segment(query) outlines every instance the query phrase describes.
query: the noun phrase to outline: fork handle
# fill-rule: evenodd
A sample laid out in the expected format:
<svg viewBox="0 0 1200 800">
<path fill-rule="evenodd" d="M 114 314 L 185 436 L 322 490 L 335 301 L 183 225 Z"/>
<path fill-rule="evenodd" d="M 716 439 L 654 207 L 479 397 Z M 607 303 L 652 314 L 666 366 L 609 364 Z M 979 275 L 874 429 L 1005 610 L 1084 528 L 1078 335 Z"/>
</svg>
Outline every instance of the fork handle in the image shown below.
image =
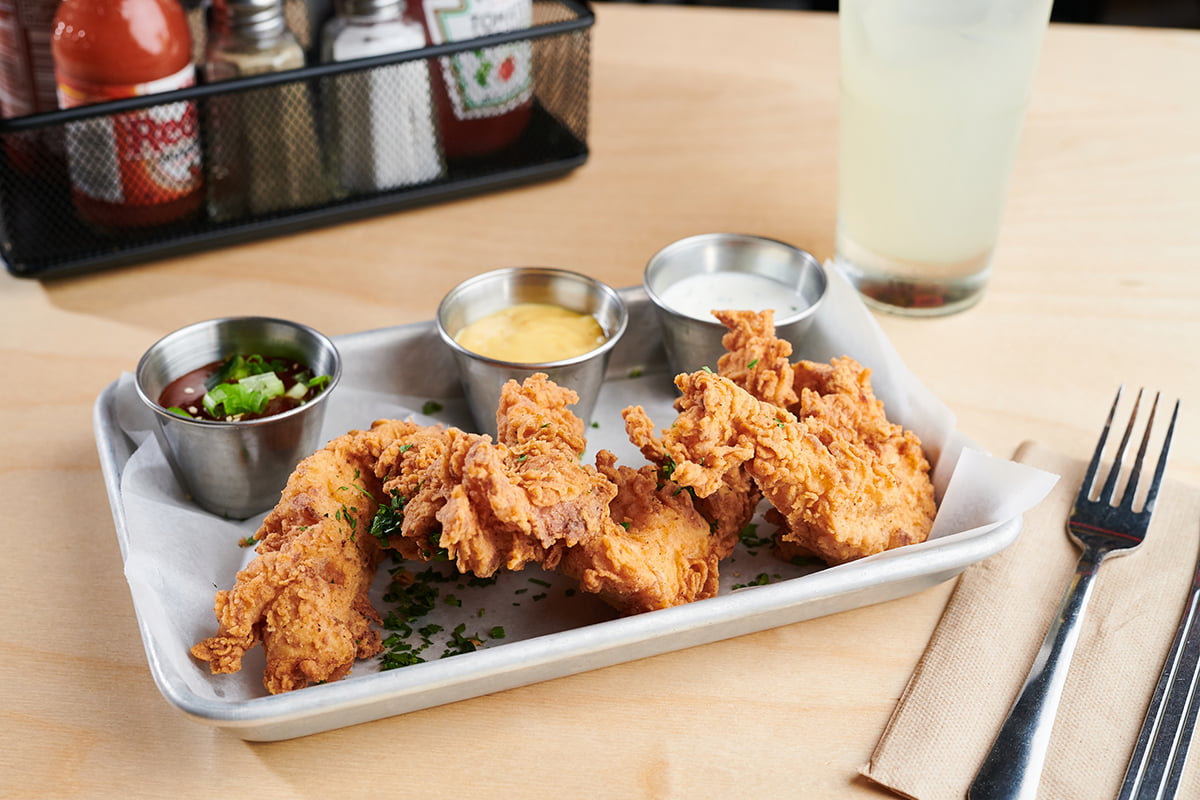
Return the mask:
<svg viewBox="0 0 1200 800">
<path fill-rule="evenodd" d="M 1078 562 L 1074 576 L 1053 623 L 1050 627 L 1021 689 L 989 752 L 969 788 L 968 797 L 972 800 L 990 800 L 1011 799 L 1034 800 L 1044 765 L 1051 732 L 1070 664 L 1080 633 L 1082 619 L 1091 595 L 1094 577 L 1103 555 L 1086 548 Z"/>
</svg>

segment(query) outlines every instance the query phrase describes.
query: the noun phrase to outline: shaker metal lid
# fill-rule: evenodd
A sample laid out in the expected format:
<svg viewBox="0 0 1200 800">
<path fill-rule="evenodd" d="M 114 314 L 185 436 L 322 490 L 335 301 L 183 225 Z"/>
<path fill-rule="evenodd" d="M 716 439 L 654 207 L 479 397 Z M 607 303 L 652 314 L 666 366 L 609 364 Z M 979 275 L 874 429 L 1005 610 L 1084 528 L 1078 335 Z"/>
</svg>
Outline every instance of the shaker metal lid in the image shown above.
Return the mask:
<svg viewBox="0 0 1200 800">
<path fill-rule="evenodd" d="M 286 29 L 282 0 L 213 0 L 213 23 L 220 30 L 260 37 L 282 34 Z"/>
<path fill-rule="evenodd" d="M 404 0 L 335 0 L 335 9 L 339 16 L 377 19 L 382 18 L 390 18 L 400 15 L 403 11 L 405 4 Z"/>
</svg>

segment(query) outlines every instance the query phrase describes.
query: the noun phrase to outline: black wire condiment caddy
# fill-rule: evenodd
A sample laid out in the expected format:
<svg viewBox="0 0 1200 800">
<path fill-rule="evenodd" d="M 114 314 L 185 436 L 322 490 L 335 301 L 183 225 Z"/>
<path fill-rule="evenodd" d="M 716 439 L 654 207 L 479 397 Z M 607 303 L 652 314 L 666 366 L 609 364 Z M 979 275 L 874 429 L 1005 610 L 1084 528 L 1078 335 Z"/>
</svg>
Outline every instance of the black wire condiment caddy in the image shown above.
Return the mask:
<svg viewBox="0 0 1200 800">
<path fill-rule="evenodd" d="M 196 252 L 560 177 L 587 161 L 591 29 L 595 18 L 589 6 L 578 0 L 539 0 L 533 4 L 533 23 L 530 28 L 410 51 L 198 85 L 184 89 L 0 121 L 0 252 L 10 273 L 22 277 L 47 278 Z M 264 210 L 247 209 L 218 218 L 207 203 L 186 219 L 145 227 L 102 228 L 83 218 L 74 200 L 63 145 L 69 126 L 135 111 L 151 110 L 184 101 L 196 104 L 206 184 L 214 181 L 207 168 L 218 161 L 212 119 L 235 102 L 246 130 L 285 138 L 301 125 L 312 126 L 321 152 L 320 176 L 326 190 L 301 202 Z M 421 62 L 436 70 L 440 59 L 516 42 L 529 43 L 532 66 L 532 105 L 529 120 L 518 139 L 497 153 L 466 159 L 448 159 L 439 178 L 391 189 L 347 192 L 338 189 L 330 160 L 330 86 L 355 75 L 378 82 L 398 79 L 394 65 Z M 313 117 L 293 113 L 284 96 L 309 98 Z M 286 195 L 287 187 L 271 185 L 272 175 L 264 175 L 259 190 Z"/>
</svg>

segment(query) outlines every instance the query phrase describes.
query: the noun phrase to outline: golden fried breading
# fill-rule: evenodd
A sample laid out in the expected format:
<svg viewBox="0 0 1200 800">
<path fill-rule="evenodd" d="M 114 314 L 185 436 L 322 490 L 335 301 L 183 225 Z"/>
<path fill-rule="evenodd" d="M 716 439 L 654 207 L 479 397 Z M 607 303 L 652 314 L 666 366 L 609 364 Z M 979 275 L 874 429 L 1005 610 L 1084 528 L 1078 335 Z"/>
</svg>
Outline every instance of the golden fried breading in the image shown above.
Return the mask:
<svg viewBox="0 0 1200 800">
<path fill-rule="evenodd" d="M 277 505 L 266 517 L 257 534 L 257 557 L 238 574 L 234 588 L 216 593 L 215 608 L 219 633 L 194 645 L 191 655 L 209 663 L 213 674 L 240 671 L 243 654 L 261 638 L 266 654 L 265 687 L 273 694 L 341 678 L 349 672 L 356 659 L 371 657 L 380 651 L 380 635 L 369 624 L 380 619 L 367 596 L 381 552 L 377 542 L 368 531 L 382 492 L 372 466 L 385 447 L 418 429 L 412 422 L 378 421 L 367 431 L 354 431 L 337 438 L 301 462 L 290 477 Z"/>
<path fill-rule="evenodd" d="M 448 485 L 446 481 L 434 481 L 423 487 L 422 482 L 427 471 L 444 468 L 447 451 L 460 436 L 474 440 L 482 437 L 439 425 L 419 428 L 411 434 L 390 444 L 381 454 L 374 466 L 374 474 L 382 482 L 383 494 L 388 504 L 406 510 L 402 518 L 404 534 L 395 528 L 376 532 L 388 548 L 395 550 L 406 559 L 430 559 L 436 549 L 431 543 L 431 537 L 436 538 L 439 528 L 435 515 L 449 497 L 444 488 Z"/>
<path fill-rule="evenodd" d="M 761 312 L 743 311 L 713 311 L 714 316 L 730 330 L 721 339 L 727 352 L 718 359 L 718 373 L 729 378 L 756 398 L 785 409 L 789 408 L 798 401 L 793 367 L 789 361 L 792 350 L 792 343 L 774 336 L 773 310 L 769 309 Z"/>
<path fill-rule="evenodd" d="M 763 426 L 759 418 L 764 416 L 768 424 L 795 422 L 795 418 L 788 412 L 761 402 L 729 380 L 708 372 L 676 375 L 675 383 L 684 395 L 676 402 L 681 412 L 663 438 L 654 436 L 654 426 L 641 406 L 628 407 L 622 411 L 628 437 L 650 460 L 661 463 L 668 458 L 673 465 L 670 477 L 678 483 L 693 489 L 698 497 L 707 497 L 722 487 L 725 475 L 753 459 Z M 702 391 L 711 385 L 712 391 Z"/>
<path fill-rule="evenodd" d="M 718 541 L 716 551 L 721 559 L 728 557 L 736 547 L 740 533 L 751 520 L 762 498 L 761 493 L 742 466 L 721 473 L 719 485 L 705 496 L 696 491 L 692 504 L 712 526 Z M 678 465 L 655 436 L 653 423 L 641 406 L 632 406 L 622 412 L 628 437 L 640 450 L 643 456 L 658 468 L 660 477 L 671 479 Z"/>
<path fill-rule="evenodd" d="M 724 474 L 721 487 L 706 497 L 693 499 L 693 504 L 700 513 L 712 526 L 715 539 L 715 551 L 720 559 L 728 558 L 737 546 L 741 533 L 751 521 L 762 499 L 763 495 L 744 466 Z"/>
<path fill-rule="evenodd" d="M 929 466 L 918 437 L 887 419 L 883 403 L 876 397 L 870 383 L 870 370 L 850 357 L 835 358 L 829 363 L 802 361 L 790 366 L 785 361 L 792 348 L 786 341 L 775 338 L 770 312 L 758 313 L 717 313 L 729 330 L 724 342 L 732 351 L 727 361 L 721 361 L 722 372 L 759 399 L 784 407 L 811 428 L 827 447 L 841 439 L 872 451 L 895 479 L 896 505 L 910 504 L 917 519 L 936 514 L 931 486 L 928 479 Z M 785 530 L 781 533 L 781 552 L 803 552 L 803 543 L 812 538 L 813 532 Z M 793 402 L 780 402 L 786 395 L 778 390 L 778 384 L 791 376 Z M 896 545 L 907 543 L 902 534 L 896 533 Z M 757 374 L 765 370 L 766 377 Z"/>
<path fill-rule="evenodd" d="M 886 455 L 816 414 L 799 421 L 790 412 L 757 399 L 725 377 L 704 372 L 676 377 L 681 413 L 660 440 L 646 441 L 648 427 L 642 408 L 626 408 L 627 431 L 641 449 L 660 450 L 676 462 L 672 477 L 702 497 L 715 491 L 726 474 L 743 466 L 767 499 L 788 521 L 783 539 L 799 543 L 832 565 L 926 538 L 935 512 L 928 468 L 915 437 L 906 434 Z"/>
<path fill-rule="evenodd" d="M 579 459 L 586 447 L 583 421 L 568 408 L 579 401 L 578 393 L 554 383 L 543 373 L 535 373 L 520 383 L 510 380 L 502 389 L 497 411 L 497 442 L 509 446 L 519 453 L 526 447 L 538 443 L 546 449 L 560 450 L 563 454 Z"/>
<path fill-rule="evenodd" d="M 443 527 L 439 545 L 446 549 L 461 571 L 469 571 L 480 577 L 488 577 L 501 567 L 517 571 L 532 561 L 553 570 L 565 549 L 601 536 L 609 523 L 608 506 L 617 488 L 595 469 L 580 465 L 575 457 L 565 458 L 563 451 L 529 442 L 520 454 L 504 445 L 476 444 L 464 459 L 460 482 L 452 491 L 450 500 L 437 516 Z"/>
<path fill-rule="evenodd" d="M 595 594 L 623 614 L 633 614 L 682 604 L 716 595 L 719 587 L 718 570 L 720 539 L 712 530 L 711 524 L 693 507 L 690 494 L 672 481 L 662 480 L 653 464 L 637 469 L 616 465 L 614 454 L 601 450 L 597 455 L 597 469 L 619 488 L 610 505 L 611 519 L 604 535 L 565 549 L 558 570 L 578 580 L 582 590 Z"/>
<path fill-rule="evenodd" d="M 437 516 L 450 498 L 453 488 L 460 483 L 466 453 L 478 442 L 490 443 L 490 437 L 465 432 L 457 428 L 446 428 L 438 426 L 390 447 L 375 464 L 375 471 L 390 505 L 402 510 L 401 525 L 386 532 L 387 546 L 409 559 L 430 560 L 437 550 L 442 528 Z"/>
<path fill-rule="evenodd" d="M 585 444 L 582 422 L 566 407 L 578 401 L 577 393 L 554 384 L 539 372 L 520 384 L 510 380 L 503 388 L 498 413 L 499 444 L 486 437 L 450 428 L 433 437 L 415 442 L 411 449 L 390 453 L 376 465 L 386 493 L 404 498 L 401 538 L 416 541 L 415 554 L 428 559 L 438 547 L 444 550 L 461 571 L 487 578 L 501 568 L 517 570 L 532 562 L 553 569 L 563 549 L 601 534 L 608 519 L 608 505 L 617 488 L 594 468 L 578 463 Z M 392 545 L 407 555 L 415 548 L 392 537 Z"/>
</svg>

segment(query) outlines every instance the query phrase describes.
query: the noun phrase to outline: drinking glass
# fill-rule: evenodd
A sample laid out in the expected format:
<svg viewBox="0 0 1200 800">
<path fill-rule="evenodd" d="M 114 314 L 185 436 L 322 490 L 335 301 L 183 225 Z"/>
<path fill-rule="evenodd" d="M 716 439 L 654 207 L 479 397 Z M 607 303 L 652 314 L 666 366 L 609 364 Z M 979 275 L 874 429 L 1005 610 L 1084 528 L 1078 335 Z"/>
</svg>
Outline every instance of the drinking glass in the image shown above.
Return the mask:
<svg viewBox="0 0 1200 800">
<path fill-rule="evenodd" d="M 840 267 L 870 305 L 898 314 L 930 316 L 962 311 L 980 300 L 988 278 L 1018 140 L 1051 7 L 1051 0 L 841 0 L 839 12 L 841 83 L 837 256 Z"/>
</svg>

